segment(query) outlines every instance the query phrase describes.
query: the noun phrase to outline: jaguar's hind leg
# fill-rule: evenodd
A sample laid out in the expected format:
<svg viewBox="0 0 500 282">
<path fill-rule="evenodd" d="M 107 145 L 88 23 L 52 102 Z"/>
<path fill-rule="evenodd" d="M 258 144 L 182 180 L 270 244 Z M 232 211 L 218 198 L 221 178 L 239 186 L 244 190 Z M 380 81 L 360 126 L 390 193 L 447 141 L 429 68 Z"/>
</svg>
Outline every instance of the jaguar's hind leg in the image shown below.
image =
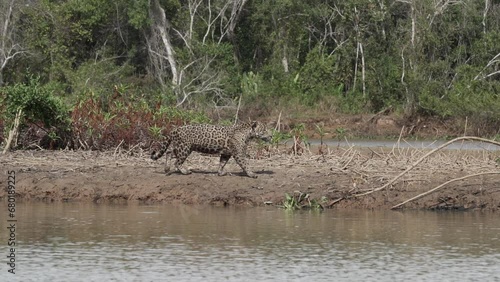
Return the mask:
<svg viewBox="0 0 500 282">
<path fill-rule="evenodd" d="M 179 148 L 173 151 L 176 155 L 177 159 L 175 163 L 175 166 L 178 171 L 184 175 L 191 174 L 191 171 L 188 169 L 182 167 L 183 164 L 191 152 L 190 148 L 187 146 L 183 146 Z"/>
</svg>

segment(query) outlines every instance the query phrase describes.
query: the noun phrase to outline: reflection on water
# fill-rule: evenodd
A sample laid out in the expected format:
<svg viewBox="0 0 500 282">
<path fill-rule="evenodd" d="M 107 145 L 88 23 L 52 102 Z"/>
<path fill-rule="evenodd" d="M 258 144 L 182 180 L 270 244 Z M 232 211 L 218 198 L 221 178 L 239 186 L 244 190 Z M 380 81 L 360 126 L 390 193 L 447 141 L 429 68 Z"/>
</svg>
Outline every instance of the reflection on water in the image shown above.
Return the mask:
<svg viewBox="0 0 500 282">
<path fill-rule="evenodd" d="M 335 211 L 290 213 L 276 208 L 256 208 L 236 209 L 205 207 L 153 205 L 103 205 L 76 203 L 27 203 L 18 205 L 18 273 L 14 276 L 21 281 L 154 281 L 194 281 L 198 280 L 213 281 L 225 280 L 236 281 L 273 280 L 301 281 L 306 280 L 361 281 L 385 280 L 392 281 L 470 281 L 474 280 L 491 281 L 500 279 L 500 219 L 497 214 L 374 211 Z M 0 242 L 8 241 L 5 232 L 0 232 Z M 4 243 L 0 247 L 2 257 L 8 252 Z M 6 220 L 3 216 L 0 225 L 2 230 L 6 230 Z M 6 267 L 4 262 L 1 277 L 6 277 Z M 6 203 L 1 203 L 0 211 L 6 210 Z"/>
</svg>

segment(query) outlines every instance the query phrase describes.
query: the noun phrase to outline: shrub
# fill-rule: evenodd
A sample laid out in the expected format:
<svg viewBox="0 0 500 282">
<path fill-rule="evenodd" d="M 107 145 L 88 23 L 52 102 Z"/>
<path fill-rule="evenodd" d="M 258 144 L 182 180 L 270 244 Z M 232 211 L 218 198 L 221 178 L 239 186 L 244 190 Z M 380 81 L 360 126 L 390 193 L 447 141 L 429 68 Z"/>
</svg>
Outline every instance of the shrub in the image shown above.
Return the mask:
<svg viewBox="0 0 500 282">
<path fill-rule="evenodd" d="M 17 112 L 21 109 L 22 113 L 20 124 L 21 129 L 28 127 L 39 129 L 43 131 L 42 135 L 50 140 L 49 146 L 61 146 L 68 135 L 70 128 L 70 122 L 68 109 L 61 99 L 53 95 L 50 88 L 40 84 L 39 77 L 28 75 L 26 83 L 19 83 L 4 88 L 4 107 L 2 116 L 5 121 L 4 135 L 7 134 L 7 129 L 11 128 Z M 56 140 L 58 144 L 55 144 Z"/>
<path fill-rule="evenodd" d="M 22 110 L 25 122 L 26 123 L 41 123 L 46 127 L 64 127 L 69 125 L 68 110 L 62 101 L 62 100 L 57 97 L 53 96 L 49 88 L 40 85 L 39 78 L 29 74 L 27 83 L 19 83 L 5 88 L 5 102 L 6 108 L 4 113 L 6 120 L 13 120 L 18 110 Z"/>
<path fill-rule="evenodd" d="M 159 103 L 151 107 L 144 98 L 135 96 L 131 94 L 122 93 L 116 89 L 110 100 L 104 103 L 97 97 L 91 93 L 81 96 L 71 113 L 74 144 L 76 148 L 102 150 L 114 148 L 121 146 L 128 148 L 138 145 L 143 148 L 148 148 L 152 142 L 159 141 L 169 132 L 172 126 L 188 123 L 206 123 L 210 120 L 203 114 L 171 107 L 164 106 Z"/>
</svg>

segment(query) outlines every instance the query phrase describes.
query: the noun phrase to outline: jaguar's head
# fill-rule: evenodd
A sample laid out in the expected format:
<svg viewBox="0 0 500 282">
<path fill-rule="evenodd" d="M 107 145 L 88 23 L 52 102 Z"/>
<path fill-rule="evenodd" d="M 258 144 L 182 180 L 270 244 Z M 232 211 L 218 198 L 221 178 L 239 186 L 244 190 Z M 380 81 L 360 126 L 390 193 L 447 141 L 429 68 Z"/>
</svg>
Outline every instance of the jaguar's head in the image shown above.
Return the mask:
<svg viewBox="0 0 500 282">
<path fill-rule="evenodd" d="M 270 142 L 272 138 L 272 133 L 267 127 L 264 123 L 257 121 L 252 121 L 248 123 L 251 128 L 251 133 L 250 138 L 258 139 L 262 140 L 266 142 Z"/>
</svg>

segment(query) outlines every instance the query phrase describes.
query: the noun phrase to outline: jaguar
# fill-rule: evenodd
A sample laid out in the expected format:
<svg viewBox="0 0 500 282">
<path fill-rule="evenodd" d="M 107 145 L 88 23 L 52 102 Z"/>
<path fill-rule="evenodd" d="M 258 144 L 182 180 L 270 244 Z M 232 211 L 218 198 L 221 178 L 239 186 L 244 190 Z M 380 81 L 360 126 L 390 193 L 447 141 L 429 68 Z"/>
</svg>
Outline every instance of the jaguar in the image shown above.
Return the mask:
<svg viewBox="0 0 500 282">
<path fill-rule="evenodd" d="M 165 173 L 171 174 L 169 164 L 172 154 L 176 158 L 175 165 L 176 170 L 185 175 L 190 174 L 191 170 L 181 167 L 192 151 L 208 154 L 213 154 L 220 155 L 220 161 L 218 171 L 219 176 L 227 175 L 223 169 L 232 156 L 237 163 L 248 177 L 257 178 L 257 175 L 247 167 L 247 157 L 246 152 L 248 144 L 251 139 L 258 139 L 269 142 L 271 138 L 264 123 L 256 121 L 251 121 L 230 126 L 203 124 L 186 125 L 173 128 L 166 138 L 158 152 L 152 151 L 151 156 L 152 160 L 157 160 L 166 153 Z"/>
</svg>

